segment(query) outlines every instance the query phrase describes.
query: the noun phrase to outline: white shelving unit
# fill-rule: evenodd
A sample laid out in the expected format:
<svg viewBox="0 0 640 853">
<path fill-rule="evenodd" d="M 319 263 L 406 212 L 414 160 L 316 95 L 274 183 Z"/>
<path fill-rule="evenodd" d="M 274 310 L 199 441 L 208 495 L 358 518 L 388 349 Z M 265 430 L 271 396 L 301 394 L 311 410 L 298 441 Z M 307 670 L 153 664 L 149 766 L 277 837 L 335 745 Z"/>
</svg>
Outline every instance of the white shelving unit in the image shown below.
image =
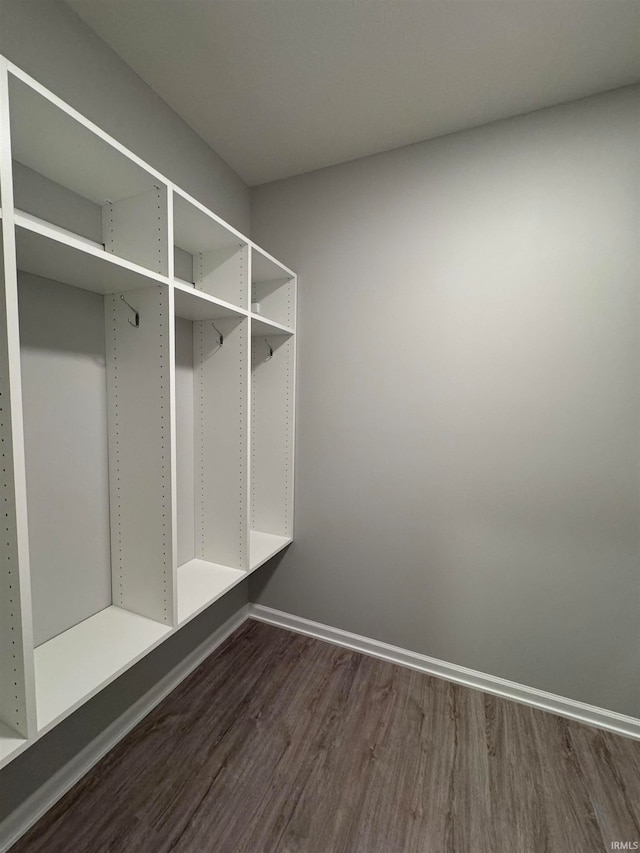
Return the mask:
<svg viewBox="0 0 640 853">
<path fill-rule="evenodd" d="M 0 564 L 0 768 L 292 541 L 295 384 L 295 274 L 0 56 L 0 194 L 1 218 L 0 431 L 4 533 Z"/>
<path fill-rule="evenodd" d="M 293 272 L 256 247 L 252 247 L 251 256 L 252 303 L 251 326 L 251 479 L 250 566 L 255 570 L 293 540 L 293 484 L 295 385 L 295 345 L 296 281 Z"/>
<path fill-rule="evenodd" d="M 292 331 L 295 327 L 296 295 L 296 286 L 295 275 L 287 268 L 265 252 L 254 245 L 251 252 L 251 301 L 253 313 Z"/>
</svg>

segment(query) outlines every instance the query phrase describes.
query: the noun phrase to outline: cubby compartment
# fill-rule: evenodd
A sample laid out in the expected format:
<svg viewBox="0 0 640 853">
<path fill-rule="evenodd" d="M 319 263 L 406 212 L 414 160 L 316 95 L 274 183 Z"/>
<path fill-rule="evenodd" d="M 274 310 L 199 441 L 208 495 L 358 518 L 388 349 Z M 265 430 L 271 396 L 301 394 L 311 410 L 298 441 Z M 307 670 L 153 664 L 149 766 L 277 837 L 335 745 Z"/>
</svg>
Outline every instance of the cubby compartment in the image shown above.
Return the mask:
<svg viewBox="0 0 640 853">
<path fill-rule="evenodd" d="M 169 293 L 166 286 L 150 284 L 132 292 L 105 295 L 20 272 L 18 289 L 30 576 L 32 597 L 37 725 L 42 733 L 155 646 L 171 629 L 175 621 L 172 571 Z"/>
<path fill-rule="evenodd" d="M 294 331 L 295 327 L 296 307 L 296 279 L 293 273 L 259 248 L 254 246 L 251 253 L 251 310 L 254 315 L 258 315 L 276 323 L 288 330 Z"/>
<path fill-rule="evenodd" d="M 14 75 L 9 74 L 9 96 L 14 202 L 21 228 L 59 240 L 74 241 L 77 249 L 109 254 L 163 276 L 168 275 L 168 235 L 167 186 L 152 173 L 107 140 L 106 136 L 58 102 Z M 36 251 L 27 271 L 42 276 Z"/>
<path fill-rule="evenodd" d="M 24 633 L 29 634 L 28 625 L 30 615 L 25 605 L 28 600 L 28 580 L 20 570 L 26 556 L 24 552 L 24 537 L 19 535 L 19 513 L 20 489 L 14 459 L 14 435 L 19 440 L 20 409 L 19 404 L 19 374 L 9 360 L 9 337 L 13 331 L 9 324 L 15 319 L 15 280 L 10 287 L 5 287 L 3 256 L 3 241 L 0 233 L 0 443 L 1 464 L 0 497 L 2 528 L 2 544 L 0 566 L 0 768 L 26 746 L 29 729 L 27 699 L 30 662 L 24 642 Z M 13 304 L 7 305 L 7 293 Z"/>
<path fill-rule="evenodd" d="M 248 400 L 249 342 L 247 317 L 194 291 L 175 286 L 175 382 L 177 582 L 178 623 L 186 622 L 243 579 L 248 568 Z"/>
<path fill-rule="evenodd" d="M 249 250 L 247 242 L 215 216 L 175 191 L 173 201 L 174 245 L 174 273 L 176 280 L 228 303 L 248 310 L 248 274 Z"/>
<path fill-rule="evenodd" d="M 252 363 L 251 378 L 251 465 L 250 566 L 254 570 L 290 542 L 293 534 L 293 478 L 295 382 L 295 339 L 271 324 L 251 318 Z"/>
</svg>

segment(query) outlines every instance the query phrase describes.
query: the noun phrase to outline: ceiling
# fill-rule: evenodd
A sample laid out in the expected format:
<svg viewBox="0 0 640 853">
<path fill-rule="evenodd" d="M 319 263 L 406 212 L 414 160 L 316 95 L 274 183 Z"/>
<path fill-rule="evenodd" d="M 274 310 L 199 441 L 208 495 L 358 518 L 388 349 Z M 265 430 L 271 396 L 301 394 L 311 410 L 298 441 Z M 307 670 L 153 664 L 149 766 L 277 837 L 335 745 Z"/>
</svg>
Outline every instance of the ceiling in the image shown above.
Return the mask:
<svg viewBox="0 0 640 853">
<path fill-rule="evenodd" d="M 66 0 L 82 19 L 252 186 L 368 155 L 640 81 L 640 0 L 108 0 Z"/>
</svg>

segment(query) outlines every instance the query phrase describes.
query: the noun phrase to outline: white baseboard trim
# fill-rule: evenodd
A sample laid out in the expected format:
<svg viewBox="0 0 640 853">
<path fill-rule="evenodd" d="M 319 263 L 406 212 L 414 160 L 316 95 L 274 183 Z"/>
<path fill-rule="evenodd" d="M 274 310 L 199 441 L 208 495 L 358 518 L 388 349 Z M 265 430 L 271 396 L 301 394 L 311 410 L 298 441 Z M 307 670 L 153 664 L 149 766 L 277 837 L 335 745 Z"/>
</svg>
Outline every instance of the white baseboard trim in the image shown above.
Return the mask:
<svg viewBox="0 0 640 853">
<path fill-rule="evenodd" d="M 150 690 L 79 753 L 63 768 L 53 776 L 36 792 L 21 804 L 0 826 L 0 853 L 4 853 L 81 778 L 204 660 L 234 632 L 248 617 L 248 605 L 245 605 L 196 648 Z"/>
<path fill-rule="evenodd" d="M 323 640 L 340 646 L 495 695 L 635 739 L 640 739 L 640 719 L 624 715 L 460 666 L 452 664 L 379 641 L 256 604 L 249 604 L 250 618 Z"/>
</svg>

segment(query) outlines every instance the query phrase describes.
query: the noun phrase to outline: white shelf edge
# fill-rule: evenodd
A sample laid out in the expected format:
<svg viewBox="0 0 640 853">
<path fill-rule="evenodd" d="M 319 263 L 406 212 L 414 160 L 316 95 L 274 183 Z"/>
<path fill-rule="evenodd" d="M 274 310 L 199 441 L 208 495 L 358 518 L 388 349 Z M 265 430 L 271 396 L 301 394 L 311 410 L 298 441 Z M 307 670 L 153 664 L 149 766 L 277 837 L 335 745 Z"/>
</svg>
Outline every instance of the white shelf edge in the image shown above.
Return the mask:
<svg viewBox="0 0 640 853">
<path fill-rule="evenodd" d="M 240 583 L 248 576 L 248 572 L 208 561 L 199 558 L 195 558 L 178 567 L 177 574 L 178 628 L 186 624 Z M 180 592 L 181 570 L 188 570 L 194 566 L 206 572 L 208 567 L 213 574 L 223 574 L 228 576 L 216 591 L 206 596 L 201 604 L 191 610 L 185 615 L 181 615 L 180 604 L 181 590 Z M 221 580 L 217 578 L 215 587 Z M 185 600 L 183 588 L 183 601 Z"/>
<path fill-rule="evenodd" d="M 173 280 L 174 285 L 182 289 L 191 291 L 195 289 L 195 284 L 174 275 Z M 201 290 L 200 293 L 204 293 Z"/>
<path fill-rule="evenodd" d="M 287 274 L 284 278 L 297 278 L 297 274 L 291 269 L 285 265 L 253 241 L 250 241 L 251 248 L 256 251 L 269 261 L 273 263 Z"/>
<path fill-rule="evenodd" d="M 295 330 L 285 326 L 262 315 L 251 312 L 250 316 L 253 324 L 253 321 L 267 325 L 270 329 L 266 330 L 261 330 L 260 335 L 264 332 L 268 334 L 270 330 L 272 333 L 292 336 L 295 335 Z"/>
<path fill-rule="evenodd" d="M 203 291 L 197 289 L 194 284 L 188 282 L 174 277 L 173 281 L 173 285 L 175 289 L 193 298 L 200 300 L 209 304 L 219 306 L 235 313 L 239 316 L 245 317 L 249 315 L 248 310 L 239 306 L 213 296 Z"/>
<path fill-rule="evenodd" d="M 251 240 L 200 202 L 185 191 L 173 183 L 169 182 L 170 187 L 176 195 L 180 196 L 218 224 L 222 226 L 241 241 L 245 245 L 249 247 L 253 245 Z"/>
<path fill-rule="evenodd" d="M 15 209 L 14 214 L 15 227 L 26 230 L 57 242 L 106 262 L 127 270 L 148 279 L 155 283 L 170 284 L 169 278 L 118 256 L 105 251 L 104 246 L 89 240 L 39 218 Z"/>
<path fill-rule="evenodd" d="M 98 243 L 66 229 L 21 210 L 15 208 L 14 213 L 16 226 L 26 227 L 25 223 L 31 223 L 34 227 L 30 229 L 42 233 L 42 228 L 46 228 L 49 232 L 57 234 L 62 238 L 61 242 L 70 242 L 79 243 L 92 249 L 97 252 L 108 254 L 103 243 Z"/>
<path fill-rule="evenodd" d="M 249 552 L 250 566 L 249 573 L 253 572 L 289 545 L 293 541 L 292 537 L 288 537 L 265 533 L 261 531 L 250 530 L 250 543 Z M 251 545 L 252 540 L 259 541 L 258 536 L 263 540 L 257 549 Z M 252 557 L 252 550 L 258 550 L 258 557 Z"/>
</svg>

